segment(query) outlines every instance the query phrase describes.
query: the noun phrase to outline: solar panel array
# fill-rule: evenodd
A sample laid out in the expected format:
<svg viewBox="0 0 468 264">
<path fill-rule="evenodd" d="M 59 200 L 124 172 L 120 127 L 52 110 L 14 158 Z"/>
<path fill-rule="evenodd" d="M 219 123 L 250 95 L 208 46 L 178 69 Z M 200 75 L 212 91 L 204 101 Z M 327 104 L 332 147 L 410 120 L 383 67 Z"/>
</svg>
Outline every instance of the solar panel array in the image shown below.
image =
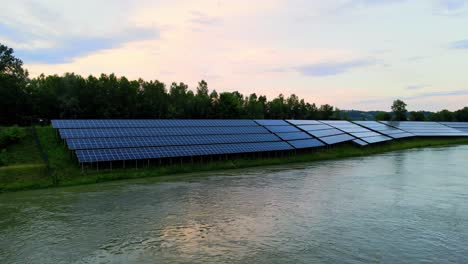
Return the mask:
<svg viewBox="0 0 468 264">
<path fill-rule="evenodd" d="M 139 119 L 107 119 L 103 120 L 52 120 L 52 126 L 55 128 L 121 128 L 130 127 L 134 128 L 147 127 L 219 127 L 242 126 L 254 126 L 257 124 L 252 120 L 234 120 L 203 119 L 199 120 L 195 119 L 153 119 L 149 120 Z M 280 119 L 275 121 L 281 121 Z"/>
<path fill-rule="evenodd" d="M 316 139 L 304 132 L 303 132 L 295 126 L 288 123 L 283 120 L 255 120 L 258 124 L 263 125 L 266 129 L 270 131 L 288 143 L 296 149 L 312 148 L 324 146 L 324 143 Z"/>
<path fill-rule="evenodd" d="M 308 149 L 350 141 L 362 146 L 406 137 L 421 136 L 468 136 L 468 123 L 460 122 L 378 122 L 374 121 L 314 120 L 52 120 L 52 126 L 58 130 L 60 136 L 66 143 L 69 149 L 74 151 L 80 163 L 123 160 L 153 159 L 177 157 L 263 152 L 270 151 L 287 151 L 295 149 Z"/>
<path fill-rule="evenodd" d="M 429 136 L 433 137 L 442 136 L 468 136 L 468 134 L 456 129 L 437 122 L 412 121 L 403 121 L 397 122 L 387 121 L 383 121 L 380 123 L 386 124 L 395 128 L 406 131 L 416 136 Z"/>
<path fill-rule="evenodd" d="M 161 158 L 207 155 L 229 154 L 271 151 L 290 150 L 294 149 L 291 145 L 272 133 L 266 128 L 251 120 L 53 120 L 52 125 L 59 130 L 59 134 L 66 142 L 70 150 L 75 151 L 79 162 L 93 162 L 119 160 Z M 280 126 L 275 126 L 277 131 L 301 132 L 293 127 L 284 129 Z M 289 125 L 284 122 L 271 122 L 272 125 Z"/>
<path fill-rule="evenodd" d="M 439 122 L 442 124 L 449 127 L 453 128 L 462 132 L 468 133 L 468 122 Z"/>
<path fill-rule="evenodd" d="M 352 141 L 360 145 L 367 145 L 361 143 L 363 142 L 370 144 L 377 143 L 392 140 L 392 138 L 388 137 L 377 132 L 373 131 L 361 126 L 351 122 L 342 120 L 334 120 L 330 121 L 321 121 L 335 128 L 347 133 L 358 139 Z"/>
<path fill-rule="evenodd" d="M 353 136 L 349 135 L 342 131 L 334 128 L 333 126 L 324 123 L 324 121 L 310 120 L 286 120 L 290 123 L 295 125 L 302 130 L 313 136 L 317 138 L 322 142 L 328 145 L 331 145 L 344 142 L 356 139 Z"/>
<path fill-rule="evenodd" d="M 401 138 L 410 137 L 414 136 L 414 135 L 408 132 L 390 126 L 385 124 L 374 121 L 355 121 L 353 122 L 369 129 L 377 132 L 386 136 L 394 139 Z"/>
</svg>

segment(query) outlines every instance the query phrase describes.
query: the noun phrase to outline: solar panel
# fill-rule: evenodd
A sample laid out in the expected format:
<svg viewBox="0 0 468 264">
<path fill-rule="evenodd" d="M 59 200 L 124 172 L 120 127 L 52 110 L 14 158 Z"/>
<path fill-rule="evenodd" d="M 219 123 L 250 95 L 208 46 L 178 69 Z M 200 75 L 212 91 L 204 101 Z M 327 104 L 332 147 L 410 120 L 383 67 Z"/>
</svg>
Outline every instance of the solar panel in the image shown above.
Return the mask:
<svg viewBox="0 0 468 264">
<path fill-rule="evenodd" d="M 389 126 L 385 124 L 374 121 L 355 121 L 353 122 L 369 129 L 379 132 L 381 134 L 394 138 L 409 137 L 414 135 L 408 133 L 405 131 Z M 401 136 L 394 136 L 392 135 L 397 134 Z"/>
<path fill-rule="evenodd" d="M 106 161 L 129 160 L 163 158 L 175 157 L 194 156 L 243 153 L 248 153 L 270 151 L 292 150 L 294 148 L 285 142 L 278 142 L 245 143 L 233 144 L 198 145 L 190 146 L 153 147 L 141 148 L 108 149 L 81 150 L 77 150 L 76 153 L 79 162 L 91 162 Z"/>
<path fill-rule="evenodd" d="M 351 136 L 346 134 L 342 134 L 342 135 L 331 136 L 325 137 L 320 138 L 320 140 L 328 144 L 329 145 L 335 144 L 348 141 L 354 140 L 355 138 Z"/>
<path fill-rule="evenodd" d="M 462 132 L 467 133 L 468 133 L 468 128 L 457 127 L 456 129 Z"/>
<path fill-rule="evenodd" d="M 458 130 L 444 125 L 436 122 L 418 122 L 406 121 L 396 122 L 386 121 L 382 121 L 382 123 L 392 126 L 413 134 L 416 136 L 466 136 L 466 134 Z"/>
<path fill-rule="evenodd" d="M 362 140 L 367 142 L 368 143 L 376 143 L 380 142 L 387 141 L 391 140 L 391 138 L 385 136 L 379 135 L 381 136 L 368 137 L 362 138 Z"/>
<path fill-rule="evenodd" d="M 368 143 L 364 141 L 359 139 L 355 139 L 354 141 L 353 139 L 353 142 L 361 146 L 365 146 L 369 144 Z"/>
<path fill-rule="evenodd" d="M 303 130 L 308 131 L 312 131 L 328 129 L 330 129 L 334 128 L 328 125 L 323 124 L 321 125 L 299 125 L 298 127 Z"/>
<path fill-rule="evenodd" d="M 405 133 L 390 134 L 389 136 L 395 139 L 402 138 L 411 137 L 415 136 L 414 135 L 410 133 L 404 132 Z"/>
<path fill-rule="evenodd" d="M 244 135 L 212 135 L 190 136 L 151 137 L 132 137 L 128 138 L 124 137 L 116 138 L 98 138 L 76 139 L 67 139 L 67 144 L 71 150 L 84 149 L 122 148 L 133 147 L 143 147 L 166 146 L 194 145 L 207 144 L 234 143 L 265 142 L 281 141 L 278 137 L 273 134 L 248 134 Z"/>
<path fill-rule="evenodd" d="M 308 132 L 308 133 L 316 137 L 321 137 L 334 135 L 343 134 L 343 132 L 339 130 L 335 129 L 329 129 L 325 130 L 309 131 Z"/>
<path fill-rule="evenodd" d="M 326 145 L 322 143 L 322 142 L 316 139 L 306 139 L 302 140 L 294 140 L 288 141 L 293 147 L 297 149 L 308 148 L 312 148 L 324 146 Z"/>
<path fill-rule="evenodd" d="M 345 132 L 349 133 L 366 132 L 370 132 L 370 130 L 365 128 L 359 127 L 347 127 L 345 128 L 337 126 L 336 128 L 337 128 Z"/>
<path fill-rule="evenodd" d="M 316 120 L 285 120 L 288 122 L 294 125 L 318 125 L 322 124 L 322 123 Z"/>
<path fill-rule="evenodd" d="M 128 127 L 199 127 L 203 126 L 207 127 L 212 126 L 258 126 L 253 120 L 249 120 L 205 119 L 103 119 L 99 120 L 93 119 L 82 120 L 76 119 L 78 120 L 52 120 L 52 126 L 55 128 L 105 128 Z"/>
<path fill-rule="evenodd" d="M 191 127 L 184 127 L 174 128 L 170 127 L 152 128 L 116 128 L 94 129 L 60 129 L 59 132 L 61 137 L 65 139 L 70 138 L 87 138 L 110 137 L 141 137 L 164 136 L 189 135 L 205 135 L 228 134 L 249 134 L 270 133 L 268 130 L 260 126 L 249 127 L 199 127 L 195 128 Z"/>
<path fill-rule="evenodd" d="M 369 137 L 375 136 L 379 136 L 381 134 L 374 132 L 359 132 L 355 133 L 352 133 L 350 134 L 358 138 Z"/>
<path fill-rule="evenodd" d="M 271 120 L 263 119 L 259 119 L 254 121 L 258 123 L 259 124 L 265 126 L 282 126 L 289 125 L 288 123 L 283 120 Z"/>
<path fill-rule="evenodd" d="M 265 128 L 266 128 L 272 132 L 276 133 L 287 132 L 300 132 L 300 130 L 293 126 L 289 125 L 285 126 L 265 126 Z"/>
<path fill-rule="evenodd" d="M 55 128 L 112 128 L 135 127 L 133 128 L 142 127 L 193 127 L 232 126 L 258 126 L 253 120 L 214 120 L 202 119 L 198 120 L 192 119 L 153 119 L 149 120 L 137 119 L 128 120 L 122 119 L 106 119 L 102 120 L 52 120 L 52 126 Z"/>
<path fill-rule="evenodd" d="M 336 126 L 334 125 L 345 124 L 350 124 L 350 122 L 345 120 L 319 120 L 320 122 L 331 125 Z"/>
<path fill-rule="evenodd" d="M 400 138 L 416 136 L 468 136 L 468 122 L 392 122 L 329 120 L 250 120 L 137 120 L 124 120 L 111 119 L 107 120 L 52 120 L 53 128 L 58 128 L 60 136 L 66 140 L 69 149 L 74 150 L 80 162 L 88 162 L 122 160 L 130 160 L 224 154 L 244 153 L 311 148 L 351 141 L 361 146 Z"/>
<path fill-rule="evenodd" d="M 292 132 L 290 133 L 277 133 L 275 134 L 281 138 L 281 139 L 286 140 L 306 139 L 308 139 L 312 138 L 311 136 L 304 132 Z"/>
<path fill-rule="evenodd" d="M 468 128 L 468 122 L 441 122 L 439 123 L 453 128 Z"/>
</svg>

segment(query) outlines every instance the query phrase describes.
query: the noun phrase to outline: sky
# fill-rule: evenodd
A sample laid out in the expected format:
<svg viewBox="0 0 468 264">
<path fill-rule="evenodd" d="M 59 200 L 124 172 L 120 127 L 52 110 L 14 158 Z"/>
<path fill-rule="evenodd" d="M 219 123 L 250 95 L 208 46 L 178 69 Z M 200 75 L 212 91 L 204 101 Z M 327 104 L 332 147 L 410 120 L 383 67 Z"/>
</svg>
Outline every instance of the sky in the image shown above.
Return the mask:
<svg viewBox="0 0 468 264">
<path fill-rule="evenodd" d="M 378 110 L 389 110 L 394 99 L 403 99 L 411 110 L 456 110 L 468 105 L 468 0 L 259 0 L 255 1 L 195 0 L 146 1 L 116 0 L 87 0 L 73 1 L 51 0 L 15 0 L 3 5 L 0 14 L 0 42 L 14 49 L 16 56 L 22 59 L 31 76 L 73 72 L 87 76 L 113 73 L 133 79 L 157 80 L 167 83 L 184 82 L 193 90 L 201 79 L 206 80 L 211 91 L 238 91 L 246 95 L 253 93 L 266 95 L 270 99 L 280 94 L 295 94 L 311 103 L 334 105 L 341 109 Z"/>
</svg>

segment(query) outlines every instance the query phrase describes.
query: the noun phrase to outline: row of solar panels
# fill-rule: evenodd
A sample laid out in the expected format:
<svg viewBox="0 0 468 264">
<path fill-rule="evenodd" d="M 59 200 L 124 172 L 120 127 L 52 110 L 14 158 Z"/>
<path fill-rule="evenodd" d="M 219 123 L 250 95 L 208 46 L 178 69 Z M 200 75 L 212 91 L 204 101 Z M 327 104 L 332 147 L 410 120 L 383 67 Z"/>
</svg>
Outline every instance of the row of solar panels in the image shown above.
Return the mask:
<svg viewBox="0 0 468 264">
<path fill-rule="evenodd" d="M 362 146 L 404 137 L 433 135 L 468 136 L 468 134 L 458 129 L 468 129 L 468 125 L 464 123 L 451 123 L 444 124 L 432 122 L 400 122 L 396 123 L 390 122 L 361 121 L 351 122 L 342 120 L 328 121 L 306 120 L 159 120 L 52 120 L 53 128 L 59 128 L 60 136 L 65 139 L 70 149 L 76 151 L 79 162 L 89 162 L 115 160 L 137 159 L 134 153 L 145 153 L 145 158 L 153 158 L 201 155 L 226 154 L 245 152 L 255 152 L 311 148 L 351 141 Z M 269 150 L 267 145 L 271 145 L 273 149 Z"/>
</svg>

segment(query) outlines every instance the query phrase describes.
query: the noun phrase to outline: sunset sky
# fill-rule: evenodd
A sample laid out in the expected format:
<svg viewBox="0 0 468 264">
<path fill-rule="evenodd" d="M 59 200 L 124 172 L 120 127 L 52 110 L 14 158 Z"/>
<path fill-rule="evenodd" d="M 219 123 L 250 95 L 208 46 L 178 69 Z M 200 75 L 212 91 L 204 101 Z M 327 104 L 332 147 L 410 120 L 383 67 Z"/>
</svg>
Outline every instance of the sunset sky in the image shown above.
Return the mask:
<svg viewBox="0 0 468 264">
<path fill-rule="evenodd" d="M 246 95 L 251 93 L 264 94 L 270 99 L 281 93 L 287 96 L 293 93 L 309 102 L 320 104 L 328 103 L 343 109 L 388 110 L 393 100 L 399 98 L 407 102 L 409 110 L 455 110 L 468 105 L 468 0 L 356 0 L 316 1 L 306 0 L 280 1 L 274 0 L 242 1 L 207 0 L 139 1 L 110 0 L 106 1 L 87 0 L 73 1 L 19 1 L 3 4 L 0 13 L 0 42 L 15 49 L 15 54 L 23 60 L 31 76 L 72 72 L 84 75 L 106 73 L 113 73 L 133 79 L 159 80 L 169 84 L 174 81 L 187 83 L 193 90 L 201 79 L 207 80 L 209 88 L 219 91 L 239 91 Z"/>
</svg>

